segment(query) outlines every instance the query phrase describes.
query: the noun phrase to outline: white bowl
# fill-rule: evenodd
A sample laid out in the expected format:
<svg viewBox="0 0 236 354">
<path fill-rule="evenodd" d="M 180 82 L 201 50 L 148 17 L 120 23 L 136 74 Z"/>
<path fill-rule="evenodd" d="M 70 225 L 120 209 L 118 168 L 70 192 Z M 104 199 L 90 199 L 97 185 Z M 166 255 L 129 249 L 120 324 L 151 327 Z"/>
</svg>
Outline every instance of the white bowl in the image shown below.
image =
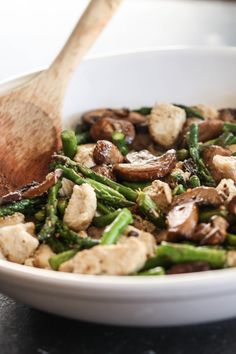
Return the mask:
<svg viewBox="0 0 236 354">
<path fill-rule="evenodd" d="M 152 277 L 138 277 L 90 276 L 55 272 L 28 267 L 0 260 L 0 290 L 4 293 L 36 308 L 60 315 L 87 321 L 122 325 L 149 326 L 190 324 L 236 317 L 236 269 L 230 269 L 189 274 Z M 190 49 L 158 50 L 97 58 L 84 61 L 75 75 L 69 87 L 64 109 L 64 125 L 71 125 L 78 112 L 102 106 L 117 106 L 138 107 L 142 105 L 152 105 L 157 101 L 163 101 L 190 104 L 205 103 L 219 107 L 236 106 L 236 49 Z M 0 87 L 1 92 L 28 79 L 23 77 Z"/>
</svg>

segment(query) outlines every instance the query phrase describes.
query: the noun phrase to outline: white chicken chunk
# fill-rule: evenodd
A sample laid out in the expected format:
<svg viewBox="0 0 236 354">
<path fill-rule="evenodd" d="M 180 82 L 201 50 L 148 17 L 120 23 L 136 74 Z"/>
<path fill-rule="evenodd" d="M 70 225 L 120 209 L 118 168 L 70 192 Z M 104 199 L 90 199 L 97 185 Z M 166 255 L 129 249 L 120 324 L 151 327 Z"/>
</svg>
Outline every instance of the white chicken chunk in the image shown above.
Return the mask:
<svg viewBox="0 0 236 354">
<path fill-rule="evenodd" d="M 236 194 L 236 187 L 234 181 L 231 179 L 222 179 L 221 181 L 216 188 L 216 189 L 223 197 L 227 204 Z"/>
<path fill-rule="evenodd" d="M 151 185 L 145 188 L 144 189 L 145 194 L 149 195 L 152 200 L 159 206 L 159 208 L 163 210 L 163 211 L 167 211 L 169 207 L 172 202 L 172 194 L 171 189 L 168 184 L 159 180 L 154 180 Z"/>
<path fill-rule="evenodd" d="M 74 183 L 71 181 L 65 178 L 62 178 L 62 185 L 59 191 L 59 195 L 62 197 L 70 197 L 73 191 Z"/>
<path fill-rule="evenodd" d="M 199 105 L 194 106 L 202 116 L 206 119 L 214 119 L 218 118 L 219 114 L 219 113 L 215 108 L 208 105 L 201 104 L 197 104 Z"/>
<path fill-rule="evenodd" d="M 138 229 L 133 226 L 127 226 L 127 227 L 124 232 L 124 235 L 127 237 L 133 237 L 133 236 L 137 237 L 139 241 L 143 242 L 146 248 L 148 257 L 152 257 L 155 256 L 156 244 L 155 238 L 154 237 L 151 233 L 143 231 Z M 123 240 L 127 240 L 124 236 Z"/>
<path fill-rule="evenodd" d="M 173 145 L 176 141 L 181 131 L 186 120 L 186 114 L 184 110 L 171 104 L 165 103 L 159 103 L 161 104 L 156 104 L 153 108 L 149 117 L 149 130 L 150 134 L 155 142 L 165 147 L 169 147 Z"/>
<path fill-rule="evenodd" d="M 6 226 L 14 225 L 19 223 L 23 223 L 25 218 L 24 215 L 18 212 L 17 212 L 12 215 L 1 217 L 0 218 L 0 228 Z"/>
<path fill-rule="evenodd" d="M 236 157 L 230 156 L 225 156 L 215 155 L 212 161 L 214 165 L 224 177 L 224 178 L 228 179 L 232 179 L 235 183 L 236 181 Z"/>
<path fill-rule="evenodd" d="M 63 220 L 68 227 L 76 231 L 86 230 L 90 224 L 95 214 L 97 206 L 96 194 L 91 186 L 87 184 L 82 184 L 81 186 L 75 185 L 73 189 L 73 192 L 70 199 L 67 207 L 66 207 Z"/>
<path fill-rule="evenodd" d="M 96 145 L 97 144 L 82 144 L 77 147 L 77 151 L 76 154 L 73 159 L 85 167 L 90 168 L 95 166 L 96 165 L 93 158 L 93 152 Z"/>
<path fill-rule="evenodd" d="M 0 249 L 0 260 L 6 260 L 6 259 L 2 252 L 1 251 Z"/>
<path fill-rule="evenodd" d="M 15 225 L 7 226 L 0 228 L 0 249 L 4 256 L 10 261 L 22 264 L 24 263 L 26 259 L 30 257 L 34 252 L 38 246 L 39 243 L 38 240 L 26 231 L 27 225 L 20 223 Z"/>
<path fill-rule="evenodd" d="M 51 267 L 49 263 L 49 258 L 55 255 L 55 254 L 49 246 L 45 244 L 41 244 L 35 253 L 32 262 L 34 267 L 36 267 L 46 269 L 51 269 Z"/>
<path fill-rule="evenodd" d="M 143 267 L 147 258 L 147 248 L 144 243 L 137 238 L 131 237 L 126 239 L 126 241 L 115 245 L 102 245 L 96 246 L 89 250 L 85 250 L 77 253 L 75 257 L 69 261 L 62 264 L 59 269 L 61 271 L 71 271 L 74 273 L 101 275 L 126 275 L 135 273 Z"/>
</svg>

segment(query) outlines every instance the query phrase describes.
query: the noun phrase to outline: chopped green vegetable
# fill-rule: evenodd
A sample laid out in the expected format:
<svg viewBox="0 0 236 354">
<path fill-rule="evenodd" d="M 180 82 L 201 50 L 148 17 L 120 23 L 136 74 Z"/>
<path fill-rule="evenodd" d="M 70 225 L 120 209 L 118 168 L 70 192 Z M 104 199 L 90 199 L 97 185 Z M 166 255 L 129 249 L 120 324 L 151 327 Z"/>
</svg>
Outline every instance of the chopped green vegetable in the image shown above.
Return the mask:
<svg viewBox="0 0 236 354">
<path fill-rule="evenodd" d="M 122 132 L 116 131 L 112 134 L 112 142 L 117 146 L 120 151 L 124 156 L 128 154 L 129 151 L 128 146 L 125 139 L 125 135 Z"/>
<path fill-rule="evenodd" d="M 77 139 L 74 131 L 70 130 L 64 130 L 61 135 L 63 150 L 64 154 L 70 158 L 73 158 L 76 153 L 77 149 Z"/>
</svg>

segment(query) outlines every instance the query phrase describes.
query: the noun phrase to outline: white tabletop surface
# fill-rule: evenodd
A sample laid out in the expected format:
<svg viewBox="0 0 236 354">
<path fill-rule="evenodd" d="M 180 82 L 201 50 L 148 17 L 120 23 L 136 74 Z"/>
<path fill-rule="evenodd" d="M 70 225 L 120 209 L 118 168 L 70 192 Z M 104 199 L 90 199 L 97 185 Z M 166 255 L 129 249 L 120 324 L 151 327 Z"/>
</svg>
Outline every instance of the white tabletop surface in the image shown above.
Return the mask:
<svg viewBox="0 0 236 354">
<path fill-rule="evenodd" d="M 112 21 L 102 34 L 88 55 L 118 52 L 149 47 L 185 45 L 205 45 L 216 46 L 227 45 L 232 46 L 236 45 L 236 2 L 218 1 L 192 1 L 124 0 L 124 2 Z M 28 0 L 2 0 L 0 10 L 0 81 L 43 67 L 47 67 L 61 47 L 72 29 L 87 3 L 87 0 L 42 0 L 38 1 Z"/>
</svg>

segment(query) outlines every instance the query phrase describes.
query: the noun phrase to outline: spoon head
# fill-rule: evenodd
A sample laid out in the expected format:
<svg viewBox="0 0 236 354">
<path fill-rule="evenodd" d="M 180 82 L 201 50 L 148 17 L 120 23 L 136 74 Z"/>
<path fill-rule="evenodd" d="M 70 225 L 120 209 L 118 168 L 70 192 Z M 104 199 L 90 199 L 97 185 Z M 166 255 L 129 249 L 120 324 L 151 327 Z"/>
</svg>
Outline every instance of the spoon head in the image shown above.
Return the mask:
<svg viewBox="0 0 236 354">
<path fill-rule="evenodd" d="M 33 181 L 41 181 L 45 176 L 48 171 L 48 167 L 51 159 L 52 153 L 58 150 L 60 146 L 60 133 L 59 124 L 60 120 L 59 113 L 57 116 L 48 109 L 32 102 L 27 101 L 15 94 L 11 94 L 0 98 L 0 151 L 1 155 L 0 162 L 0 196 Z"/>
</svg>

